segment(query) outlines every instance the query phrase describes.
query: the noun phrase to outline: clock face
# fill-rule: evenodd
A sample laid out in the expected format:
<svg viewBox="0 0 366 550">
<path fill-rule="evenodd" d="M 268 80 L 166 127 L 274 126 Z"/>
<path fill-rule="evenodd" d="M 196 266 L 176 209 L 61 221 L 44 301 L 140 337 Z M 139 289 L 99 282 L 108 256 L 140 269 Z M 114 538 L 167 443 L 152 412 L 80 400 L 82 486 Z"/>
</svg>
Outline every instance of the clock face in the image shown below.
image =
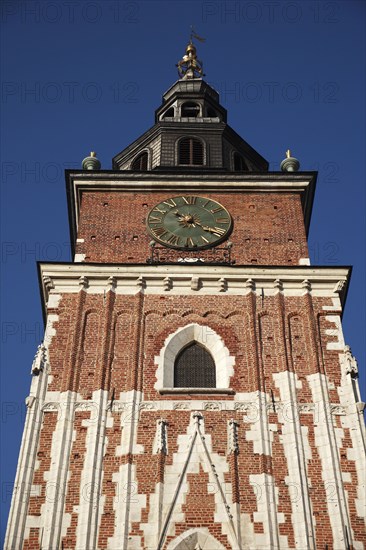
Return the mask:
<svg viewBox="0 0 366 550">
<path fill-rule="evenodd" d="M 149 213 L 147 219 L 147 228 L 154 239 L 166 246 L 178 249 L 200 249 L 215 246 L 227 238 L 232 228 L 232 219 L 228 211 L 219 203 L 209 198 L 189 195 L 185 195 L 166 199 L 154 207 Z"/>
</svg>

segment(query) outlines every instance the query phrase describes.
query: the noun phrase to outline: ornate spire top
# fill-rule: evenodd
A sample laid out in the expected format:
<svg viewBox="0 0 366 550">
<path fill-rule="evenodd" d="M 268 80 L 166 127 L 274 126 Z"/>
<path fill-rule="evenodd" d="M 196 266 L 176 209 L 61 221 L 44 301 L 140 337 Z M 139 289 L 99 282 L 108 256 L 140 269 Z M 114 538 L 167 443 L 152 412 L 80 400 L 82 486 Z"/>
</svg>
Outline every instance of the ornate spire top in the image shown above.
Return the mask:
<svg viewBox="0 0 366 550">
<path fill-rule="evenodd" d="M 206 39 L 200 38 L 194 31 L 192 26 L 191 31 L 189 44 L 187 45 L 185 54 L 182 59 L 177 63 L 179 77 L 182 79 L 186 79 L 201 78 L 205 76 L 203 72 L 203 65 L 201 61 L 197 57 L 197 53 L 196 48 L 192 41 L 193 37 L 202 42 Z"/>
</svg>

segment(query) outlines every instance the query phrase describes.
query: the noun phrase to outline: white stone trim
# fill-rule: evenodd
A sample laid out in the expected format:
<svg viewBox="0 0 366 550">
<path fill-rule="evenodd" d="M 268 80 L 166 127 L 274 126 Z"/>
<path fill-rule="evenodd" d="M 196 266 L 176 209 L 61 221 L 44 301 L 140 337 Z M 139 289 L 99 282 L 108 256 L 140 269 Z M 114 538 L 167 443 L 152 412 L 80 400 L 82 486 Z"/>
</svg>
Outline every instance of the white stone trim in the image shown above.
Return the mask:
<svg viewBox="0 0 366 550">
<path fill-rule="evenodd" d="M 121 465 L 118 471 L 113 474 L 112 479 L 116 486 L 116 495 L 114 499 L 113 507 L 115 511 L 115 530 L 113 536 L 108 539 L 107 545 L 109 549 L 114 550 L 141 548 L 141 542 L 140 537 L 133 537 L 130 541 L 128 535 L 130 529 L 131 521 L 141 521 L 141 511 L 146 505 L 146 495 L 138 494 L 138 486 L 136 480 L 136 466 L 128 462 Z M 142 445 L 138 445 L 136 441 L 137 437 L 138 412 L 142 397 L 141 392 L 132 390 L 128 392 L 121 392 L 119 398 L 123 402 L 124 406 L 121 413 L 121 441 L 116 450 L 116 456 L 120 456 L 124 454 L 134 454 L 143 453 L 144 449 Z"/>
<path fill-rule="evenodd" d="M 345 344 L 340 315 L 325 315 L 325 320 L 331 323 L 334 323 L 335 327 L 334 329 L 326 329 L 325 334 L 329 336 L 337 336 L 339 340 L 335 341 L 327 342 L 327 350 L 344 350 Z"/>
<path fill-rule="evenodd" d="M 207 528 L 193 528 L 186 531 L 180 535 L 175 539 L 168 544 L 167 550 L 185 550 L 193 548 L 199 548 L 202 550 L 225 550 L 221 543 L 214 538 L 209 532 Z"/>
<path fill-rule="evenodd" d="M 111 550 L 117 550 L 137 548 L 141 549 L 141 540 L 139 536 L 135 541 L 135 545 L 128 541 L 128 532 L 130 531 L 131 521 L 140 522 L 142 509 L 146 507 L 147 498 L 145 494 L 138 494 L 138 488 L 136 478 L 136 465 L 127 464 L 121 465 L 118 471 L 113 474 L 112 479 L 116 486 L 116 495 L 113 500 L 113 508 L 115 512 L 115 530 L 113 536 L 108 538 L 107 548 Z M 76 548 L 86 548 L 84 546 Z"/>
<path fill-rule="evenodd" d="M 292 521 L 297 548 L 306 548 L 310 550 L 316 550 L 313 518 L 312 514 L 307 471 L 308 460 L 312 458 L 310 445 L 307 432 L 301 425 L 297 408 L 297 389 L 302 386 L 295 372 L 286 371 L 273 374 L 273 378 L 280 393 L 281 401 L 289 404 L 285 415 L 278 419 L 282 424 L 282 434 L 280 438 L 282 443 L 287 463 L 288 475 L 285 480 L 289 488 L 295 491 L 295 495 L 291 495 Z"/>
<path fill-rule="evenodd" d="M 170 400 L 140 401 L 138 408 L 139 413 L 145 410 L 160 412 L 176 410 L 203 411 L 243 411 L 243 422 L 248 423 L 257 423 L 260 417 L 260 407 L 264 408 L 263 413 L 273 413 L 273 406 L 270 395 L 258 391 L 245 394 L 234 394 L 233 400 L 210 400 L 210 397 L 179 400 L 179 396 L 174 400 Z M 132 391 L 121 394 L 121 399 L 116 399 L 107 406 L 113 412 L 120 412 L 127 432 L 132 415 L 132 403 L 126 395 L 130 395 Z M 349 399 L 353 398 L 353 408 L 350 399 L 345 405 L 329 402 L 329 413 L 333 416 L 343 416 L 356 413 L 353 394 L 347 393 Z M 57 392 L 47 392 L 44 400 L 43 411 L 59 411 L 62 415 L 65 408 L 65 402 L 60 400 Z M 291 401 L 276 401 L 275 405 L 280 423 L 292 421 L 290 406 Z M 321 403 L 316 403 L 297 403 L 298 412 L 312 414 L 318 420 L 323 410 Z M 78 398 L 75 404 L 75 410 L 91 410 L 96 415 L 97 410 L 95 402 Z M 118 446 L 118 455 L 126 454 L 127 448 L 127 439 L 123 446 Z M 140 454 L 144 452 L 144 447 L 137 444 L 134 448 L 134 453 Z M 276 431 L 276 424 L 269 424 L 268 428 L 271 433 Z M 108 428 L 113 426 L 113 418 L 107 417 Z M 260 454 L 265 453 L 262 446 L 257 450 Z M 211 388 L 214 393 L 222 393 L 215 389 Z M 179 393 L 180 388 L 173 388 Z M 230 392 L 224 389 L 223 394 Z M 346 394 L 342 393 L 342 401 Z M 270 443 L 272 440 L 272 435 L 270 435 Z"/>
<path fill-rule="evenodd" d="M 142 397 L 141 392 L 137 392 L 133 390 L 120 393 L 120 402 L 122 406 L 119 409 L 121 413 L 121 417 L 120 420 L 122 428 L 121 433 L 121 443 L 116 448 L 116 456 L 120 456 L 131 453 L 136 454 L 144 454 L 144 447 L 135 441 L 136 435 L 136 425 L 138 421 L 138 412 L 140 409 L 140 405 Z M 113 404 L 113 411 L 116 410 Z"/>
<path fill-rule="evenodd" d="M 331 495 L 326 499 L 326 503 L 333 536 L 333 543 L 335 548 L 342 548 L 346 544 L 344 528 L 347 525 L 348 533 L 352 533 L 347 504 L 347 493 L 343 485 L 341 468 L 339 460 L 339 453 L 338 448 L 342 446 L 342 438 L 344 434 L 343 430 L 338 428 L 334 428 L 329 409 L 328 395 L 326 390 L 327 382 L 326 376 L 320 373 L 317 373 L 307 376 L 308 383 L 313 396 L 314 403 L 319 403 L 320 407 L 320 412 L 319 421 L 314 423 L 315 444 L 317 448 L 322 465 L 322 469 L 321 473 L 328 496 L 331 487 Z"/>
<path fill-rule="evenodd" d="M 46 328 L 45 326 L 44 343 L 47 348 L 48 348 L 53 338 L 56 334 L 56 330 L 53 325 L 59 320 L 59 316 L 55 314 L 48 314 L 47 317 Z"/>
<path fill-rule="evenodd" d="M 308 266 L 312 265 L 310 263 L 310 258 L 306 257 L 307 258 L 303 257 L 305 258 L 300 258 L 299 261 L 299 265 L 303 265 Z"/>
<path fill-rule="evenodd" d="M 84 253 L 76 253 L 74 256 L 74 262 L 77 263 L 81 263 L 85 261 L 86 254 Z"/>
<path fill-rule="evenodd" d="M 174 388 L 174 363 L 178 354 L 185 346 L 194 341 L 200 344 L 209 351 L 214 360 L 216 369 L 216 384 L 217 388 L 229 388 L 230 378 L 234 373 L 235 358 L 231 356 L 222 339 L 215 331 L 208 326 L 192 323 L 178 329 L 167 337 L 159 355 L 155 357 L 155 363 L 157 367 L 156 375 L 157 381 L 154 387 L 159 391 L 165 388 Z"/>
<path fill-rule="evenodd" d="M 178 449 L 173 455 L 171 464 L 165 466 L 164 484 L 156 484 L 156 491 L 150 497 L 149 521 L 141 525 L 145 535 L 145 543 L 147 548 L 162 548 L 167 536 L 175 536 L 175 523 L 185 521 L 185 514 L 183 507 L 189 488 L 187 474 L 198 474 L 201 466 L 208 475 L 209 481 L 207 488 L 208 493 L 214 494 L 215 502 L 215 509 L 214 522 L 221 524 L 222 532 L 227 535 L 231 549 L 239 549 L 238 534 L 235 530 L 232 513 L 234 506 L 232 500 L 232 487 L 230 482 L 225 481 L 225 475 L 229 470 L 227 459 L 213 451 L 211 434 L 205 432 L 203 415 L 193 411 L 185 433 L 178 434 L 177 439 Z M 156 525 L 158 525 L 159 507 L 160 506 L 163 520 L 160 533 L 156 533 Z M 178 536 L 178 546 L 170 544 L 169 548 L 180 548 L 179 543 L 183 540 Z M 210 550 L 216 546 L 203 547 Z"/>
<path fill-rule="evenodd" d="M 51 497 L 46 499 L 41 508 L 41 528 L 43 529 L 42 540 L 42 547 L 47 548 L 59 548 L 64 516 L 63 514 L 67 483 L 69 476 L 69 459 L 72 442 L 75 436 L 74 423 L 74 408 L 78 397 L 76 392 L 67 391 L 59 394 L 59 402 L 63 406 L 58 408 L 58 414 L 57 423 L 52 435 L 50 470 L 44 473 L 44 478 L 47 483 L 47 487 L 53 490 Z"/>
<path fill-rule="evenodd" d="M 166 394 L 197 394 L 219 394 L 234 395 L 236 391 L 231 388 L 196 388 L 198 387 L 190 388 L 181 388 L 167 387 L 169 388 L 158 389 L 159 393 L 163 395 Z"/>
<path fill-rule="evenodd" d="M 263 524 L 264 534 L 255 533 L 255 543 L 252 548 L 289 549 L 287 536 L 279 536 L 278 523 L 285 523 L 284 514 L 278 512 L 279 489 L 275 485 L 275 480 L 272 475 L 262 473 L 260 474 L 253 474 L 249 475 L 249 484 L 253 487 L 257 502 L 257 511 L 253 511 L 253 518 L 254 522 L 259 522 Z"/>
<path fill-rule="evenodd" d="M 358 383 L 356 378 L 352 379 L 352 362 L 356 360 L 351 354 L 350 349 L 347 345 L 343 354 L 339 354 L 339 359 L 342 375 L 341 380 L 341 384 L 337 389 L 341 404 L 348 413 L 341 417 L 341 422 L 342 428 L 348 428 L 352 442 L 352 448 L 347 448 L 347 458 L 354 461 L 357 474 L 357 497 L 355 501 L 357 516 L 361 518 L 366 522 L 366 467 L 365 463 L 366 433 L 363 411 L 364 406 L 358 407 L 360 402 L 356 403 L 353 386 L 355 384 L 359 395 Z M 364 548 L 363 542 L 352 540 L 355 549 L 360 550 Z M 351 356 L 351 365 L 349 365 L 350 354 Z M 342 476 L 347 475 L 343 471 Z M 355 483 L 355 479 L 351 479 Z"/>
<path fill-rule="evenodd" d="M 38 360 L 42 359 L 45 362 L 37 365 L 40 367 L 37 374 L 32 377 L 30 393 L 27 403 L 27 412 L 18 462 L 17 469 L 8 521 L 4 547 L 6 549 L 13 549 L 22 547 L 30 527 L 39 527 L 41 518 L 27 515 L 29 498 L 32 494 L 33 496 L 37 486 L 32 485 L 33 475 L 39 466 L 36 455 L 38 448 L 39 439 L 42 423 L 43 414 L 42 409 L 47 388 L 49 367 L 47 352 L 43 351 L 45 349 L 42 345 L 43 354 L 37 352 Z"/>
<path fill-rule="evenodd" d="M 304 292 L 303 283 L 306 279 L 311 285 L 311 294 L 315 297 L 330 297 L 335 307 L 340 304 L 338 286 L 339 281 L 347 282 L 349 275 L 349 269 L 344 267 L 331 267 L 319 268 L 307 266 L 298 266 L 291 268 L 278 266 L 268 267 L 244 267 L 182 264 L 178 266 L 170 265 L 101 265 L 75 264 L 40 264 L 43 283 L 44 302 L 47 303 L 49 294 L 74 293 L 80 292 L 80 277 L 87 277 L 88 285 L 85 290 L 89 293 L 104 294 L 110 287 L 110 278 L 114 277 L 116 295 L 134 295 L 139 292 L 155 295 L 166 293 L 174 295 L 222 295 L 220 280 L 224 278 L 226 282 L 225 295 L 246 295 L 253 291 L 265 296 L 274 296 L 278 291 L 277 285 L 280 280 L 284 296 L 302 296 Z M 200 289 L 192 289 L 192 278 L 200 278 Z M 330 311 L 334 306 L 326 306 Z M 169 289 L 167 285 L 167 276 L 169 280 Z M 343 294 L 347 285 L 343 285 Z M 248 281 L 253 282 L 248 287 Z"/>
<path fill-rule="evenodd" d="M 50 308 L 56 308 L 60 305 L 59 304 L 61 298 L 61 294 L 50 294 L 49 297 L 47 307 Z"/>
<path fill-rule="evenodd" d="M 258 410 L 258 417 L 255 422 L 251 422 L 251 428 L 245 432 L 245 439 L 252 442 L 253 446 L 253 452 L 256 454 L 262 454 L 272 456 L 273 431 L 277 431 L 277 426 L 272 424 L 271 425 L 265 422 L 263 428 L 261 431 L 259 421 L 261 416 L 259 409 L 260 407 L 263 408 L 259 402 L 257 402 Z M 261 411 L 265 414 L 266 411 Z"/>
<path fill-rule="evenodd" d="M 98 530 L 100 518 L 100 509 L 101 501 L 100 497 L 102 493 L 101 486 L 103 466 L 103 458 L 105 450 L 105 432 L 107 412 L 108 391 L 104 390 L 98 390 L 93 392 L 93 403 L 96 409 L 91 411 L 90 418 L 83 421 L 83 426 L 87 427 L 86 446 L 86 450 L 83 463 L 83 469 L 81 474 L 78 513 L 78 518 L 76 534 L 76 548 L 96 548 L 98 540 Z"/>
<path fill-rule="evenodd" d="M 20 548 L 23 546 L 23 542 L 29 538 L 31 528 L 36 528 L 40 529 L 41 521 L 41 516 L 35 516 L 29 515 L 27 516 L 26 517 L 26 521 L 25 526 L 24 535 L 22 540 L 20 540 L 20 544 L 18 547 L 12 546 L 8 546 L 6 542 L 4 548 L 6 550 L 11 550 L 14 548 Z"/>
<path fill-rule="evenodd" d="M 258 391 L 247 394 L 238 394 L 240 402 L 235 404 L 235 410 L 244 412 L 243 422 L 251 424 L 250 430 L 245 430 L 245 440 L 253 442 L 253 450 L 255 454 L 272 456 L 273 426 L 269 424 L 267 412 L 271 411 L 273 406 L 268 395 L 262 392 Z M 265 548 L 279 548 L 279 533 L 277 524 L 279 520 L 276 505 L 276 490 L 273 480 L 269 483 L 264 483 L 261 498 L 261 508 L 266 517 L 257 521 L 263 521 L 263 526 L 270 526 L 266 533 L 262 535 L 255 534 L 256 545 L 260 547 L 263 543 Z M 250 404 L 245 401 L 250 395 L 253 401 Z"/>
<path fill-rule="evenodd" d="M 168 451 L 167 426 L 168 424 L 166 420 L 159 418 L 156 423 L 156 432 L 154 441 L 153 445 L 153 449 L 152 453 L 157 454 L 161 453 L 167 455 Z"/>
</svg>

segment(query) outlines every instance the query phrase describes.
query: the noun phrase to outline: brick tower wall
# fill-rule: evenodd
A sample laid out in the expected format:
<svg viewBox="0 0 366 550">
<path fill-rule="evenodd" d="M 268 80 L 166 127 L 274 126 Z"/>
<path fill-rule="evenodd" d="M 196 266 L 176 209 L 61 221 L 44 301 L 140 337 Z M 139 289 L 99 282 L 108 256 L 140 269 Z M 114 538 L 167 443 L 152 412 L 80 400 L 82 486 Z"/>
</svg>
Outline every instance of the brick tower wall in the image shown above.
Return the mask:
<svg viewBox="0 0 366 550">
<path fill-rule="evenodd" d="M 166 548 L 190 529 L 206 529 L 224 548 L 263 547 L 278 543 L 281 548 L 306 548 L 309 540 L 317 547 L 340 548 L 345 539 L 345 525 L 355 548 L 363 548 L 364 526 L 362 519 L 362 472 L 360 468 L 360 443 L 356 431 L 359 413 L 351 408 L 353 387 L 340 322 L 340 305 L 335 297 L 316 296 L 303 284 L 301 292 L 246 290 L 244 295 L 230 295 L 230 280 L 226 291 L 203 294 L 205 287 L 181 294 L 176 290 L 149 293 L 149 284 L 141 291 L 130 295 L 120 294 L 118 284 L 104 293 L 94 293 L 85 280 L 80 291 L 61 294 L 51 289 L 48 314 L 51 322 L 47 369 L 36 376 L 47 377 L 47 393 L 44 401 L 35 468 L 27 512 L 24 549 L 39 548 L 40 538 L 47 539 L 47 526 L 37 526 L 37 519 L 48 513 L 53 518 L 56 495 L 62 512 L 54 522 L 64 549 L 85 548 L 86 540 L 100 548 L 158 548 L 158 532 L 164 530 L 166 516 L 171 513 L 161 548 Z M 223 343 L 233 364 L 228 387 L 208 395 L 159 389 L 159 356 L 170 335 L 189 325 L 198 325 L 203 341 L 214 334 Z M 176 502 L 173 495 L 194 433 L 198 434 Z M 67 473 L 54 496 L 54 471 L 51 466 L 57 456 Z M 68 441 L 65 436 L 65 422 L 69 422 Z M 85 521 L 90 527 L 86 536 Z M 348 519 L 347 509 L 354 511 Z"/>
<path fill-rule="evenodd" d="M 270 193 L 266 194 L 254 193 L 241 194 L 237 193 L 212 193 L 208 195 L 226 207 L 233 217 L 233 230 L 229 238 L 234 243 L 233 256 L 237 264 L 290 265 L 299 265 L 300 259 L 309 257 L 300 196 L 294 193 Z M 81 206 L 76 248 L 76 254 L 87 262 L 116 263 L 145 263 L 150 254 L 149 245 L 151 238 L 146 230 L 146 219 L 149 212 L 154 206 L 172 194 L 153 192 L 88 192 L 83 194 Z M 204 198 L 207 193 L 200 193 Z"/>
</svg>

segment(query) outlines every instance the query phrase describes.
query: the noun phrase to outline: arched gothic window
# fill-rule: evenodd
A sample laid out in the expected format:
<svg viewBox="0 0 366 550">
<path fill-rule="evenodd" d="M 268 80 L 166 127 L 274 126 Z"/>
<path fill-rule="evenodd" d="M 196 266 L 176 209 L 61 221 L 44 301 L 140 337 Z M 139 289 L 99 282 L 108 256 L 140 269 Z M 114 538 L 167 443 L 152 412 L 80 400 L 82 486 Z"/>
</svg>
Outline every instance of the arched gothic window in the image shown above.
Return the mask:
<svg viewBox="0 0 366 550">
<path fill-rule="evenodd" d="M 183 165 L 194 166 L 198 166 L 203 165 L 204 155 L 204 151 L 203 144 L 200 140 L 195 138 L 190 137 L 188 138 L 184 138 L 180 140 L 178 148 L 178 164 Z"/>
<path fill-rule="evenodd" d="M 148 167 L 148 152 L 144 152 L 139 155 L 136 158 L 133 162 L 131 168 L 133 170 L 143 171 L 147 171 Z"/>
<path fill-rule="evenodd" d="M 230 355 L 222 339 L 211 327 L 194 323 L 192 323 L 180 328 L 166 338 L 164 345 L 161 349 L 159 355 L 155 357 L 155 364 L 157 365 L 156 376 L 156 382 L 154 386 L 159 392 L 167 393 L 171 390 L 184 392 L 187 387 L 193 392 L 193 386 L 175 386 L 179 379 L 175 379 L 175 371 L 180 371 L 184 364 L 189 365 L 192 363 L 188 359 L 191 353 L 203 356 L 203 364 L 214 366 L 214 375 L 211 374 L 210 383 L 208 377 L 204 382 L 198 381 L 196 383 L 201 384 L 208 389 L 213 387 L 212 391 L 228 390 L 230 386 L 230 380 L 234 373 L 235 357 Z M 200 364 L 201 358 L 195 363 Z M 197 354 L 197 347 L 201 347 Z M 183 381 L 183 384 L 192 383 Z M 196 349 L 190 349 L 193 345 Z M 208 365 L 207 371 L 211 370 Z M 195 386 L 199 388 L 203 386 Z M 212 385 L 206 386 L 211 383 Z"/>
<path fill-rule="evenodd" d="M 177 355 L 174 366 L 174 387 L 179 388 L 212 388 L 216 387 L 216 382 L 215 363 L 210 353 L 201 345 L 194 341 L 186 347 Z"/>
</svg>

